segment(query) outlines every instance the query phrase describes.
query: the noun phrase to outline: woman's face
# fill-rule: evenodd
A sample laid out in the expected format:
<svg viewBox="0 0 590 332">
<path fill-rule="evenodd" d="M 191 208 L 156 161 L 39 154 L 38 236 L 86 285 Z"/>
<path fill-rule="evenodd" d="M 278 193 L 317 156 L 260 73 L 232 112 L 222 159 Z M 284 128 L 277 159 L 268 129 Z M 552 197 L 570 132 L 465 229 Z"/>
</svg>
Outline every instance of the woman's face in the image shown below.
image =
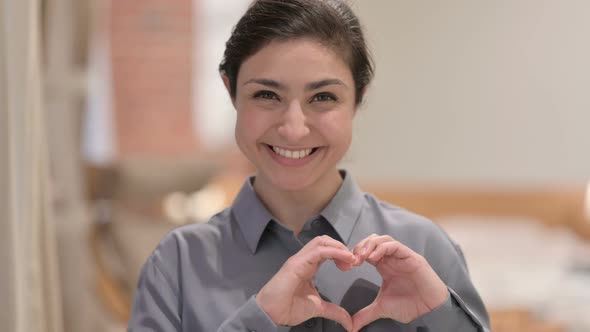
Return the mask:
<svg viewBox="0 0 590 332">
<path fill-rule="evenodd" d="M 341 57 L 331 49 L 312 39 L 303 38 L 272 42 L 242 63 L 237 79 L 236 96 L 234 102 L 237 113 L 237 120 L 235 134 L 238 146 L 245 155 L 257 168 L 257 180 L 281 190 L 291 191 L 304 189 L 324 179 L 335 178 L 333 173 L 337 173 L 336 166 L 348 149 L 352 139 L 352 122 L 356 110 L 354 82 L 350 70 Z"/>
</svg>

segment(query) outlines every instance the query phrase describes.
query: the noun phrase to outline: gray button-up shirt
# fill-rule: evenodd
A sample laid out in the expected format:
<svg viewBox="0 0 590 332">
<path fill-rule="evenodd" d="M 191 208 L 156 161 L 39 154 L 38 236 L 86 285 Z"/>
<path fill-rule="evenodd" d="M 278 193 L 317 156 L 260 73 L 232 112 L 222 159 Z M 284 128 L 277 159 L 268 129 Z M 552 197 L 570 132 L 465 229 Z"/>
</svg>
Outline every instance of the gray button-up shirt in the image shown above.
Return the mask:
<svg viewBox="0 0 590 332">
<path fill-rule="evenodd" d="M 388 234 L 424 257 L 448 287 L 450 296 L 442 306 L 408 324 L 385 319 L 379 320 L 367 326 L 363 331 L 371 332 L 386 331 L 433 331 L 442 332 L 489 331 L 489 320 L 483 303 L 470 280 L 462 252 L 441 229 L 427 219 L 381 201 L 359 189 L 348 173 L 342 171 L 344 181 L 336 195 L 320 214 L 308 221 L 298 236 L 278 222 L 263 205 L 252 187 L 253 177 L 246 181 L 231 207 L 214 216 L 208 223 L 187 225 L 176 229 L 164 238 L 144 265 L 135 294 L 129 328 L 131 332 L 155 331 L 228 332 L 259 331 L 345 331 L 336 322 L 316 317 L 294 327 L 276 326 L 255 302 L 255 295 L 280 268 L 288 258 L 296 253 L 312 238 L 319 235 L 328 235 L 340 241 L 351 249 L 359 242 L 371 234 Z M 319 269 L 313 281 L 323 299 L 339 304 L 352 314 L 371 303 L 377 294 L 382 280 L 375 268 L 367 263 L 347 272 L 340 271 L 332 261 L 326 261 Z"/>
</svg>

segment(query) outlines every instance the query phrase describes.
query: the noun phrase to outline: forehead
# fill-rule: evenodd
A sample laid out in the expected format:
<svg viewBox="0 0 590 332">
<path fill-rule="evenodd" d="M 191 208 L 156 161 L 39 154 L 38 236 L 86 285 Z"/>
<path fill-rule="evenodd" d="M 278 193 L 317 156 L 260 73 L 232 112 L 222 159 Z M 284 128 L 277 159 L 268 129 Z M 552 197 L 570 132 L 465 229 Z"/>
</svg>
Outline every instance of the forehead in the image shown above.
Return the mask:
<svg viewBox="0 0 590 332">
<path fill-rule="evenodd" d="M 299 38 L 282 41 L 278 40 L 272 41 L 242 63 L 238 76 L 238 84 L 254 78 L 269 78 L 292 84 L 303 83 L 325 79 L 338 79 L 352 86 L 352 73 L 344 58 L 334 49 L 314 39 L 308 38 Z"/>
</svg>

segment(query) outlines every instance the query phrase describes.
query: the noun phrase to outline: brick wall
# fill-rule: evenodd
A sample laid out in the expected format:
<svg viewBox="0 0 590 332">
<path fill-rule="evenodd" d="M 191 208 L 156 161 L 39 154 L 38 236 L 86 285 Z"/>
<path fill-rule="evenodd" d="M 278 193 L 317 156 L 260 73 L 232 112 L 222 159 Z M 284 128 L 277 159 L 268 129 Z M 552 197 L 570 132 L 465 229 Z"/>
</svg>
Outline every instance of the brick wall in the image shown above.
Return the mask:
<svg viewBox="0 0 590 332">
<path fill-rule="evenodd" d="M 193 34 L 192 29 L 192 0 L 111 0 L 110 28 L 113 78 L 113 94 L 115 130 L 117 149 L 120 157 L 139 156 L 175 156 L 194 153 L 198 146 L 192 127 L 191 105 L 192 77 L 193 66 L 192 57 Z"/>
</svg>

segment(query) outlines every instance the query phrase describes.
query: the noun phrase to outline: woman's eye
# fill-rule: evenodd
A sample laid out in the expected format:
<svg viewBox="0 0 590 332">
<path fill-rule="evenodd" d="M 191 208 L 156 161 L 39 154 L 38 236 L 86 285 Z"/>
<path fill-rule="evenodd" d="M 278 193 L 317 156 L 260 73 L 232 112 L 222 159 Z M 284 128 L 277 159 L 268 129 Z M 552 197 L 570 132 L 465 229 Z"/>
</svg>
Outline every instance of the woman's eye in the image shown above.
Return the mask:
<svg viewBox="0 0 590 332">
<path fill-rule="evenodd" d="M 254 98 L 267 99 L 272 99 L 279 100 L 278 95 L 275 93 L 271 91 L 263 90 L 264 91 L 259 91 L 254 94 Z"/>
<path fill-rule="evenodd" d="M 312 99 L 312 101 L 324 102 L 325 101 L 336 101 L 337 99 L 335 95 L 331 93 L 318 93 L 320 94 L 316 94 Z"/>
</svg>

